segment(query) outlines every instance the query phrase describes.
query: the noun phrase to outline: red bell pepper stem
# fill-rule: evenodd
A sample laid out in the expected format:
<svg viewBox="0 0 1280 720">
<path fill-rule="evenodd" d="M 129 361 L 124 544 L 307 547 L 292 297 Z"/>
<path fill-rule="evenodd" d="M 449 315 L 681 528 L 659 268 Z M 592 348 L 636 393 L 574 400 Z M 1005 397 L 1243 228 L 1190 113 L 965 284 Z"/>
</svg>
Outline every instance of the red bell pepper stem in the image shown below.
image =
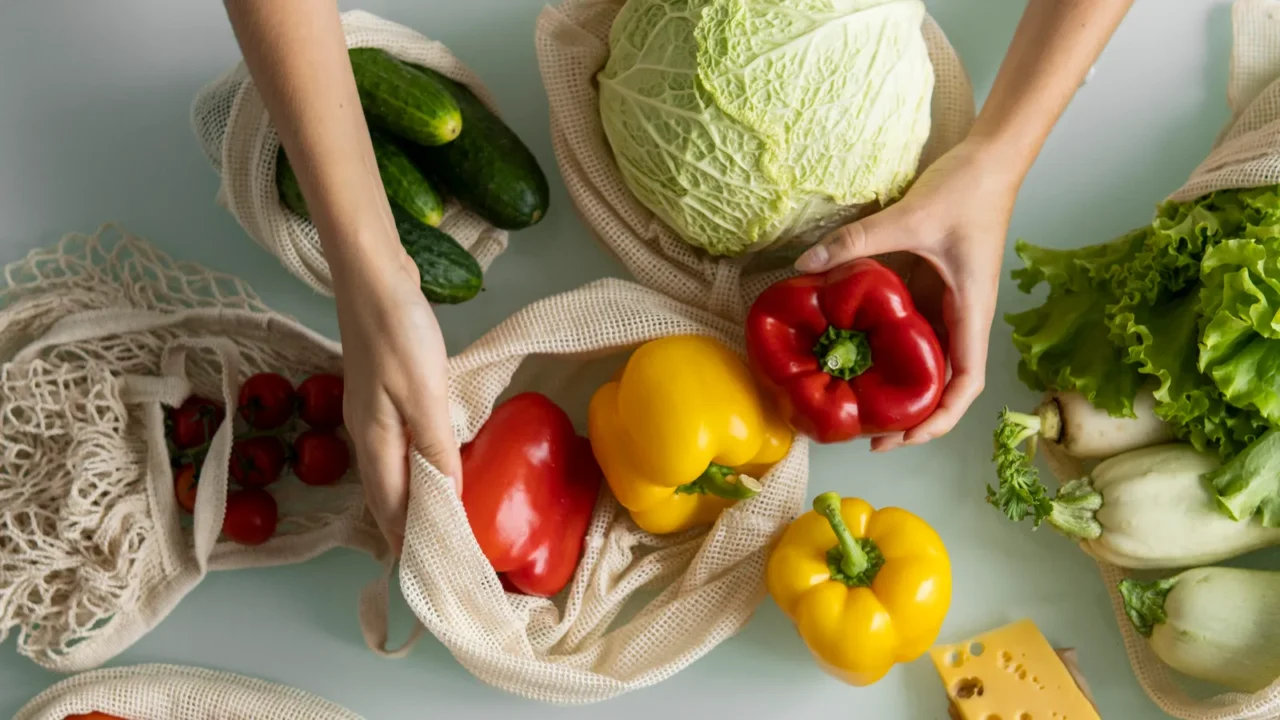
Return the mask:
<svg viewBox="0 0 1280 720">
<path fill-rule="evenodd" d="M 826 373 L 843 380 L 849 380 L 867 371 L 872 365 L 871 348 L 866 335 L 861 332 L 829 327 L 814 346 L 814 354 L 819 358 Z"/>
<path fill-rule="evenodd" d="M 762 485 L 756 479 L 738 472 L 727 466 L 711 463 L 699 478 L 678 487 L 675 492 L 685 494 L 708 494 L 727 499 L 738 500 L 746 499 L 756 496 L 762 489 Z"/>
</svg>

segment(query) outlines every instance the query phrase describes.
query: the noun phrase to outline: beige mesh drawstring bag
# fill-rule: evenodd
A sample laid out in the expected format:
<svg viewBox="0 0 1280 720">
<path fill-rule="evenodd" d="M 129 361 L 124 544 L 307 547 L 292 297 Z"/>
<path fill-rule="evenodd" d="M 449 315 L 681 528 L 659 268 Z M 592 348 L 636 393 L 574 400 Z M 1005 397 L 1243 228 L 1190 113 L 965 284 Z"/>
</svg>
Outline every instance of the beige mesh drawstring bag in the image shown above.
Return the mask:
<svg viewBox="0 0 1280 720">
<path fill-rule="evenodd" d="M 192 106 L 191 122 L 205 156 L 222 177 L 217 202 L 227 208 L 255 241 L 278 258 L 290 272 L 320 293 L 332 295 L 330 274 L 314 225 L 286 209 L 280 202 L 276 186 L 276 163 L 280 140 L 242 61 L 199 92 Z M 477 77 L 445 47 L 408 28 L 362 11 L 343 12 L 342 23 L 348 47 L 372 47 L 382 49 L 402 60 L 430 68 L 468 87 L 481 101 L 496 112 L 496 103 Z M 508 235 L 450 200 L 440 227 L 471 253 L 485 270 L 506 248 Z"/>
<path fill-rule="evenodd" d="M 43 692 L 19 711 L 14 720 L 62 720 L 71 715 L 101 712 L 127 720 L 324 720 L 362 720 L 359 716 L 333 703 L 300 690 L 228 673 L 168 665 L 144 665 L 95 671 L 66 679 Z"/>
<path fill-rule="evenodd" d="M 681 241 L 675 233 L 637 200 L 624 183 L 604 134 L 599 112 L 596 76 L 608 61 L 610 27 L 626 0 L 566 0 L 560 5 L 544 9 L 538 20 L 536 33 L 537 53 L 550 105 L 552 142 L 561 173 L 578 212 L 592 233 L 624 263 L 638 281 L 685 303 L 708 308 L 725 317 L 742 319 L 752 298 L 788 271 L 769 268 L 778 264 L 746 258 L 716 259 Z M 938 25 L 926 15 L 922 30 L 935 75 L 931 112 L 931 132 L 921 158 L 921 169 L 935 160 L 966 136 L 974 120 L 973 92 L 963 67 Z"/>
<path fill-rule="evenodd" d="M 1227 98 L 1234 116 L 1208 155 L 1183 186 L 1169 197 L 1175 201 L 1187 201 L 1218 190 L 1280 184 L 1280 0 L 1238 0 L 1233 7 L 1233 27 L 1234 41 Z M 1141 686 L 1161 709 L 1182 720 L 1275 720 L 1280 717 L 1280 678 L 1266 689 L 1251 695 L 1232 691 L 1207 698 L 1194 697 L 1177 683 L 1171 670 L 1162 663 L 1127 619 L 1116 584 L 1127 575 L 1123 569 L 1099 562 L 1101 574 L 1110 592 L 1113 607 L 1131 664 Z M 1050 443 L 1041 443 L 1049 470 L 1063 482 L 1083 476 L 1086 467 Z"/>
<path fill-rule="evenodd" d="M 597 702 L 666 679 L 742 628 L 765 595 L 763 575 L 768 546 L 784 525 L 800 513 L 807 492 L 807 442 L 797 438 L 789 454 L 763 478 L 764 492 L 727 510 L 712 527 L 659 537 L 640 531 L 605 488 L 588 531 L 583 557 L 571 585 L 555 600 L 506 593 L 474 538 L 452 483 L 419 457 L 414 457 L 406 539 L 400 566 L 401 590 L 417 617 L 478 678 L 499 688 L 537 700 L 566 704 Z M 620 368 L 630 349 L 658 337 L 689 334 L 711 336 L 742 353 L 742 329 L 736 324 L 633 283 L 609 279 L 529 305 L 451 360 L 451 401 L 455 432 L 461 442 L 473 438 L 497 402 L 517 392 L 531 389 L 546 394 L 569 413 L 582 433 L 589 397 Z M 372 646 L 386 653 L 385 580 L 367 592 L 361 618 Z"/>
<path fill-rule="evenodd" d="M 309 487 L 288 476 L 267 488 L 279 504 L 279 526 L 272 540 L 251 548 L 220 539 L 226 499 L 234 412 L 217 429 L 200 472 L 193 518 L 184 521 L 177 503 L 163 423 L 166 412 L 194 392 L 234 410 L 240 381 L 259 371 L 280 372 L 297 382 L 310 373 L 341 371 L 340 347 L 286 317 L 271 312 L 241 281 L 190 264 L 176 263 L 135 237 L 105 227 L 96 236 L 69 235 L 55 249 L 38 251 L 6 268 L 0 295 L 0 525 L 0 642 L 16 629 L 18 651 L 50 670 L 69 672 L 97 667 L 126 649 L 159 622 L 211 570 L 300 562 L 341 544 L 384 556 L 381 537 L 364 511 L 363 493 L 353 469 L 335 487 Z"/>
</svg>

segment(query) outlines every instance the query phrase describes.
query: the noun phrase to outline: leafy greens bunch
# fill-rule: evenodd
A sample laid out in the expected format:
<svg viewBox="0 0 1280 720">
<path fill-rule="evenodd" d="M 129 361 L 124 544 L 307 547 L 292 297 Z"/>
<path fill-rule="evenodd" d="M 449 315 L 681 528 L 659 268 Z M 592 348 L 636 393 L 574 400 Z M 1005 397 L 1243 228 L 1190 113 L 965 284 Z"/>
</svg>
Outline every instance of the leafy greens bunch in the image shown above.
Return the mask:
<svg viewBox="0 0 1280 720">
<path fill-rule="evenodd" d="M 1044 249 L 1019 240 L 1016 249 L 1025 266 L 1013 273 L 1023 293 L 1047 284 L 1048 296 L 1040 306 L 1005 317 L 1013 328 L 1013 342 L 1020 354 L 1019 378 L 1033 390 L 1074 391 L 1113 417 L 1133 417 L 1135 398 L 1143 386 L 1154 389 L 1155 414 L 1198 450 L 1216 453 L 1228 463 L 1208 477 L 1225 512 L 1240 520 L 1261 513 L 1264 526 L 1280 525 L 1280 437 L 1271 429 L 1280 425 L 1280 187 L 1219 191 L 1188 202 L 1165 202 L 1151 224 L 1104 243 L 1072 250 Z M 1028 457 L 1015 448 L 1032 434 L 1027 417 L 1004 413 L 996 438 L 996 458 L 1002 480 L 1000 490 L 989 490 L 992 501 L 1016 520 L 1033 513 L 1038 519 L 1051 508 Z"/>
</svg>

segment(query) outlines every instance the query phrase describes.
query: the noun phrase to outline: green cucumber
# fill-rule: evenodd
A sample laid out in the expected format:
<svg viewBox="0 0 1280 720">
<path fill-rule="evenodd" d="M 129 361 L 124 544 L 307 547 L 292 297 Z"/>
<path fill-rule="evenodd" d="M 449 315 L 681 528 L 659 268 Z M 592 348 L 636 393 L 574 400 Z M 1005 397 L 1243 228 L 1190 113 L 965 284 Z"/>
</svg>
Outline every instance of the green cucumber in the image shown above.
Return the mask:
<svg viewBox="0 0 1280 720">
<path fill-rule="evenodd" d="M 438 228 L 444 216 L 444 204 L 440 195 L 407 155 L 395 142 L 375 131 L 371 136 L 380 176 L 386 193 L 390 201 L 426 225 Z"/>
<path fill-rule="evenodd" d="M 310 216 L 306 204 L 298 179 L 291 167 L 284 150 L 281 146 L 277 154 L 276 182 L 277 188 L 282 204 L 288 209 L 309 220 Z"/>
<path fill-rule="evenodd" d="M 442 304 L 456 304 L 472 299 L 481 289 L 483 282 L 482 270 L 477 260 L 450 235 L 425 223 L 391 199 L 390 204 L 402 246 L 418 268 L 422 292 L 429 301 Z M 289 209 L 305 218 L 310 217 L 297 179 L 282 148 L 277 157 L 277 188 L 283 204 Z"/>
<path fill-rule="evenodd" d="M 401 243 L 419 270 L 422 292 L 430 302 L 442 304 L 457 304 L 472 299 L 480 292 L 483 282 L 482 270 L 476 259 L 452 237 L 439 229 L 423 224 L 393 204 L 392 208 Z"/>
<path fill-rule="evenodd" d="M 515 133 L 481 103 L 467 88 L 427 68 L 413 66 L 425 76 L 447 88 L 460 109 L 463 129 L 456 139 L 444 146 L 412 148 L 410 152 L 424 173 L 463 205 L 496 227 L 509 230 L 526 228 L 540 221 L 548 209 L 549 199 L 548 181 L 534 156 Z"/>
<path fill-rule="evenodd" d="M 438 227 L 443 218 L 444 206 L 441 197 L 404 152 L 389 139 L 373 133 L 371 137 L 378 167 L 384 190 L 390 202 L 425 224 Z M 289 209 L 306 218 L 310 218 L 298 180 L 289 163 L 282 147 L 277 156 L 277 188 L 283 204 Z"/>
<path fill-rule="evenodd" d="M 449 143 L 458 137 L 464 122 L 459 106 L 449 90 L 431 77 L 415 71 L 413 67 L 377 48 L 351 48 L 349 55 L 362 108 L 370 124 L 423 146 L 437 146 Z"/>
</svg>

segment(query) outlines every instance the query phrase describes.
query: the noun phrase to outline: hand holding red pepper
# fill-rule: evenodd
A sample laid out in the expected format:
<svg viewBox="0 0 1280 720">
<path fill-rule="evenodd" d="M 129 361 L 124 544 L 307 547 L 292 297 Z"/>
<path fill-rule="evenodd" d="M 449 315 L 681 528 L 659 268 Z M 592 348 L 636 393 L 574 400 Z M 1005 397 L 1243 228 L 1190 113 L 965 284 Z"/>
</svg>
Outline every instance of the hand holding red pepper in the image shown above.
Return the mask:
<svg viewBox="0 0 1280 720">
<path fill-rule="evenodd" d="M 794 428 L 822 443 L 840 442 L 860 436 L 906 431 L 928 417 L 939 404 L 945 382 L 945 360 L 939 341 L 927 320 L 917 310 L 905 285 L 899 276 L 873 259 L 859 259 L 825 273 L 784 279 L 764 291 L 752 306 L 746 322 L 747 349 L 754 372 L 775 397 Z"/>
</svg>

